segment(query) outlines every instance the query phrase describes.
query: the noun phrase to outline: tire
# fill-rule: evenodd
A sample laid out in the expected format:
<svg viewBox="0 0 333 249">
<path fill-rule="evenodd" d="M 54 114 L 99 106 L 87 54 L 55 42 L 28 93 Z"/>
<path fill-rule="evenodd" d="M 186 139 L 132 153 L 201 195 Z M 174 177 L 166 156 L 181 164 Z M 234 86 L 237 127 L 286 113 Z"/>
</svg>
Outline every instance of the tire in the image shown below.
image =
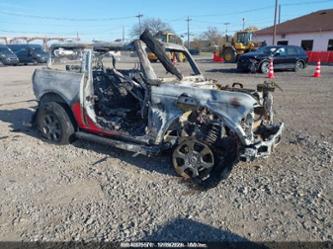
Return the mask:
<svg viewBox="0 0 333 249">
<path fill-rule="evenodd" d="M 249 66 L 249 72 L 252 73 L 256 73 L 257 72 L 257 68 L 256 64 L 252 62 Z"/>
<path fill-rule="evenodd" d="M 69 116 L 64 108 L 59 104 L 55 102 L 48 102 L 46 103 L 41 103 L 37 113 L 36 120 L 37 127 L 42 137 L 49 142 L 54 144 L 58 144 L 62 145 L 71 143 L 75 132 L 73 124 Z"/>
<path fill-rule="evenodd" d="M 299 60 L 295 63 L 295 66 L 294 71 L 296 72 L 300 71 L 304 69 L 304 65 L 303 61 Z"/>
<path fill-rule="evenodd" d="M 177 174 L 181 176 L 186 179 L 191 179 L 198 178 L 201 182 L 205 180 L 214 167 L 216 162 L 215 156 L 213 150 L 209 146 L 202 142 L 201 142 L 194 138 L 186 138 L 176 146 L 174 148 L 172 154 L 172 163 Z"/>
<path fill-rule="evenodd" d="M 269 71 L 269 62 L 267 61 L 265 61 L 261 63 L 260 68 L 260 72 L 263 73 L 267 74 Z"/>
<path fill-rule="evenodd" d="M 4 65 L 0 60 L 0 67 L 4 66 Z"/>
<path fill-rule="evenodd" d="M 177 174 L 185 179 L 190 180 L 198 186 L 207 189 L 215 187 L 222 180 L 227 179 L 236 161 L 238 150 L 233 140 L 229 139 L 222 142 L 224 148 L 211 146 L 192 137 L 188 137 L 183 140 L 173 148 L 172 155 L 172 164 Z M 196 143 L 207 151 L 205 157 L 197 158 L 197 162 L 201 162 L 202 158 L 206 163 L 209 163 L 209 167 L 204 169 L 198 170 L 199 174 L 193 174 L 193 170 L 192 165 L 188 165 L 194 162 L 191 161 L 193 154 L 188 157 L 191 159 L 186 162 L 175 162 L 179 157 L 184 160 L 187 155 L 183 148 L 184 144 L 193 142 Z M 197 149 L 192 149 L 190 151 L 194 151 Z M 200 169 L 200 166 L 194 168 Z M 200 150 L 196 150 L 200 153 L 201 154 Z M 179 152 L 182 154 L 179 156 Z"/>
<path fill-rule="evenodd" d="M 223 51 L 223 57 L 224 61 L 228 63 L 232 63 L 236 61 L 236 56 L 237 56 L 234 50 L 230 47 L 226 47 Z"/>
</svg>

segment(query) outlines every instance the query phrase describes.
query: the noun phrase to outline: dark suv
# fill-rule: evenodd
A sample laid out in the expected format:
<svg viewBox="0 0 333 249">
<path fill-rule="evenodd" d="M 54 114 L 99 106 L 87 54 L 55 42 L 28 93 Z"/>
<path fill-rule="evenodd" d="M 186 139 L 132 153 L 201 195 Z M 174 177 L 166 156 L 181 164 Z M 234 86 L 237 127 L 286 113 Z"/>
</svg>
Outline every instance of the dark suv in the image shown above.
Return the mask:
<svg viewBox="0 0 333 249">
<path fill-rule="evenodd" d="M 48 53 L 46 53 L 43 49 L 41 45 L 35 44 L 11 44 L 7 46 L 16 54 L 16 55 L 19 59 L 20 63 L 26 64 L 31 63 L 37 64 L 38 63 L 46 63 L 48 59 Z"/>
<path fill-rule="evenodd" d="M 263 73 L 268 73 L 269 69 L 269 63 L 271 59 L 273 59 L 274 69 L 291 69 L 297 71 L 304 69 L 306 67 L 308 59 L 307 55 L 301 47 L 297 46 L 281 46 L 267 46 L 259 48 L 258 50 L 241 55 L 238 61 L 237 69 L 241 71 L 246 71 L 255 72 L 259 71 Z"/>
<path fill-rule="evenodd" d="M 19 63 L 19 59 L 17 57 L 6 45 L 1 45 L 0 43 L 0 66 L 5 65 L 17 65 Z"/>
</svg>

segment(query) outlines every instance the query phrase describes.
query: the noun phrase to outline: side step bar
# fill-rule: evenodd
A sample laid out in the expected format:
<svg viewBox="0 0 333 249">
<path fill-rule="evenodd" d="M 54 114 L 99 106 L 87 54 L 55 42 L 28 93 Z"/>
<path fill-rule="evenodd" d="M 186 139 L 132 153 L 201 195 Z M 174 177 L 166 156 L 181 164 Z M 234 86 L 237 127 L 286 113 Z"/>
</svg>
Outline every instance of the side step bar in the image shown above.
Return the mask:
<svg viewBox="0 0 333 249">
<path fill-rule="evenodd" d="M 161 149 L 159 146 L 153 145 L 152 146 L 140 145 L 132 143 L 116 140 L 109 138 L 96 135 L 89 133 L 79 131 L 75 133 L 75 136 L 80 139 L 83 139 L 89 141 L 108 145 L 124 150 L 134 152 L 137 154 L 141 154 L 149 156 L 150 155 L 155 155 L 159 153 L 160 153 Z"/>
</svg>

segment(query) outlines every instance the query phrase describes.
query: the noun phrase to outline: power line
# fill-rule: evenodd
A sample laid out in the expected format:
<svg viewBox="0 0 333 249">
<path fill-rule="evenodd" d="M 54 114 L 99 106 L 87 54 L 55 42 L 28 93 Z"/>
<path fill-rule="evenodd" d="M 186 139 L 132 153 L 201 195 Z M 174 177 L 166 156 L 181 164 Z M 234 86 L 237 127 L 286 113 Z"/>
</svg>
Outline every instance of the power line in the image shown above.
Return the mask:
<svg viewBox="0 0 333 249">
<path fill-rule="evenodd" d="M 107 30 L 97 32 L 87 32 L 87 31 L 83 33 L 79 31 L 75 31 L 69 32 L 47 32 L 33 31 L 29 31 L 11 30 L 6 30 L 0 29 L 0 33 L 4 33 L 23 34 L 28 34 L 47 35 L 61 35 L 59 34 L 66 35 L 76 35 L 77 33 L 78 32 L 80 33 L 80 36 L 96 35 L 100 35 L 109 34 L 107 35 L 114 34 L 118 34 L 121 32 L 115 32 Z"/>
<path fill-rule="evenodd" d="M 28 34 L 32 34 L 49 35 L 59 35 L 61 33 L 61 34 L 70 35 L 76 34 L 76 32 L 64 32 L 66 33 L 61 32 L 58 33 L 54 32 L 46 32 L 48 33 L 40 32 L 36 32 L 22 31 L 6 30 L 0 29 L 0 32 L 5 33 L 15 33 Z"/>
<path fill-rule="evenodd" d="M 29 18 L 39 20 L 53 20 L 55 24 L 48 24 L 44 22 L 40 23 L 40 25 L 44 25 L 64 27 L 70 27 L 76 31 L 70 32 L 61 33 L 66 34 L 71 34 L 75 33 L 79 31 L 81 36 L 79 24 L 78 22 L 100 22 L 121 20 L 128 19 L 132 19 L 139 18 L 140 31 L 142 29 L 141 24 L 141 19 L 143 15 L 139 13 L 138 15 L 118 17 L 84 18 L 59 17 L 51 16 L 46 16 L 34 15 L 16 12 L 0 10 L 0 15 L 5 15 L 18 17 Z M 195 17 L 202 17 L 205 19 L 209 17 L 224 16 L 234 15 L 260 11 L 275 8 L 271 5 L 258 8 L 246 9 L 242 11 L 236 11 L 223 14 L 214 14 L 196 15 L 192 15 L 190 20 L 189 15 L 186 20 L 188 28 L 187 33 L 188 37 L 188 45 L 189 47 L 190 35 L 190 21 L 198 23 L 205 23 L 213 25 L 223 25 L 225 22 L 214 22 L 199 20 L 195 19 Z M 316 1 L 310 0 L 301 2 L 298 0 L 298 2 L 286 2 L 279 5 L 286 6 L 298 6 L 314 4 L 327 3 L 333 3 L 333 0 L 320 0 Z M 105 32 L 110 33 L 115 33 L 108 30 L 114 30 L 115 29 L 110 29 L 108 24 L 103 25 L 103 24 L 92 26 L 89 25 L 95 25 L 92 23 L 87 23 L 88 27 L 83 24 L 84 31 L 83 35 L 91 33 L 85 29 L 88 28 L 94 28 L 94 31 L 90 32 L 96 34 L 96 27 L 109 27 Z M 24 32 L 5 30 L 0 30 L 0 32 L 13 33 L 28 33 L 45 34 L 42 32 L 32 32 L 22 31 Z M 167 21 L 169 22 L 183 22 L 186 16 L 181 18 L 174 17 L 176 18 Z M 257 19 L 251 22 L 247 18 L 247 22 L 248 26 L 251 23 L 258 24 L 262 19 Z M 70 21 L 74 24 L 67 25 L 59 23 L 61 21 Z M 98 30 L 98 33 L 102 34 L 103 31 Z M 56 34 L 54 31 L 48 34 Z M 194 30 L 199 27 L 195 26 Z M 235 28 L 233 24 L 233 29 Z M 282 16 L 285 18 L 285 15 Z M 232 32 L 231 30 L 228 32 Z"/>
<path fill-rule="evenodd" d="M 6 15 L 24 17 L 28 18 L 41 19 L 49 20 L 66 21 L 74 21 L 87 22 L 110 21 L 127 19 L 131 19 L 137 17 L 135 16 L 129 16 L 110 18 L 77 18 L 59 17 L 43 16 L 26 14 L 22 13 L 12 12 L 6 11 L 2 11 L 1 9 L 0 13 Z"/>
<path fill-rule="evenodd" d="M 286 6 L 294 6 L 307 5 L 314 4 L 325 3 L 329 3 L 327 2 L 333 3 L 333 1 L 331 0 L 323 0 L 321 1 L 306 1 L 308 2 L 301 1 L 303 2 L 287 3 L 281 5 Z"/>
<path fill-rule="evenodd" d="M 212 14 L 198 15 L 194 15 L 191 17 L 208 17 L 223 16 L 239 14 L 247 13 L 251 12 L 255 12 L 259 10 L 265 10 L 273 8 L 275 6 L 269 5 L 271 6 L 262 7 L 260 8 L 250 9 L 242 11 L 231 12 L 223 14 Z"/>
</svg>

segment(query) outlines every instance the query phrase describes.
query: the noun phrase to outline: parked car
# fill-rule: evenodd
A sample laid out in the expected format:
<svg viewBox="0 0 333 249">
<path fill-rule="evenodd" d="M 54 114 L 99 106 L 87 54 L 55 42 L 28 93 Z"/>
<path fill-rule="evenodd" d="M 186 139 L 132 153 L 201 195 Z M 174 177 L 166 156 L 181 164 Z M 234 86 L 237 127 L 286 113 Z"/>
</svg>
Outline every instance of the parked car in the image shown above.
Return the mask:
<svg viewBox="0 0 333 249">
<path fill-rule="evenodd" d="M 238 82 L 231 87 L 222 85 L 213 80 L 207 80 L 202 74 L 195 61 L 184 46 L 170 43 L 162 46 L 147 30 L 133 43 L 137 57 L 130 68 L 128 62 L 117 65 L 115 59 L 111 64 L 109 58 L 103 59 L 103 55 L 111 51 L 120 51 L 119 47 L 104 44 L 101 49 L 98 45 L 84 44 L 52 45 L 51 51 L 58 48 L 71 49 L 84 48 L 81 65 L 67 66 L 65 71 L 50 68 L 39 68 L 34 71 L 32 79 L 34 93 L 39 104 L 34 119 L 36 125 L 42 137 L 51 143 L 62 144 L 70 143 L 73 139 L 78 138 L 106 144 L 138 154 L 155 155 L 163 151 L 172 150 L 171 159 L 176 172 L 181 176 L 202 182 L 224 170 L 231 170 L 230 159 L 252 160 L 258 157 L 268 156 L 281 139 L 284 123 L 274 123 L 272 110 L 274 83 L 270 82 L 258 84 L 257 89 L 246 89 Z M 174 65 L 165 51 L 177 51 L 185 54 L 188 71 L 179 70 L 185 63 Z M 158 57 L 159 63 L 151 63 L 147 57 L 146 46 Z"/>
<path fill-rule="evenodd" d="M 0 43 L 0 66 L 5 65 L 17 65 L 19 63 L 19 59 L 17 57 L 6 45 L 1 45 Z"/>
<path fill-rule="evenodd" d="M 190 48 L 192 49 L 189 49 L 190 54 L 193 55 L 200 55 L 200 50 L 195 48 Z"/>
<path fill-rule="evenodd" d="M 41 45 L 35 44 L 11 44 L 7 46 L 16 54 L 16 55 L 19 59 L 20 63 L 24 64 L 33 63 L 35 64 L 40 63 L 45 63 L 47 62 L 49 57 L 48 53 L 44 51 Z"/>
<path fill-rule="evenodd" d="M 270 60 L 273 59 L 274 69 L 290 69 L 296 71 L 304 69 L 307 65 L 308 60 L 308 56 L 302 48 L 298 46 L 279 45 L 277 46 L 268 46 L 262 47 L 257 50 L 253 52 L 249 52 L 240 56 L 237 65 L 237 69 L 241 71 L 249 71 L 254 72 L 259 71 L 263 73 L 268 73 Z"/>
</svg>

